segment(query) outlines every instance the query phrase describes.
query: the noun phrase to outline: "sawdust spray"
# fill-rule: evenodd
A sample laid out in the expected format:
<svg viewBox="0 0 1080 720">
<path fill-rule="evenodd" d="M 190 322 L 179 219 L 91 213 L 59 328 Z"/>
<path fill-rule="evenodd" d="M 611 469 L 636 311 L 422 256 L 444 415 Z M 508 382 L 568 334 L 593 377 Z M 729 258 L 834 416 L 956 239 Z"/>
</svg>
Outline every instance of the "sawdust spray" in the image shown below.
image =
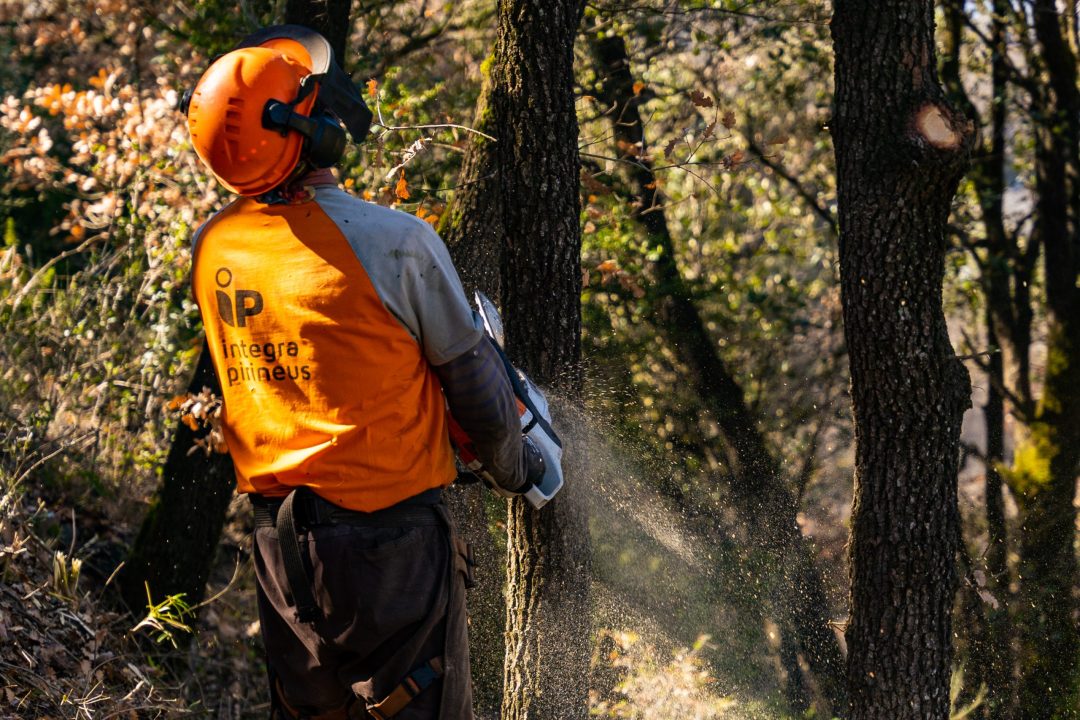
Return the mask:
<svg viewBox="0 0 1080 720">
<path fill-rule="evenodd" d="M 642 438 L 643 428 L 631 432 L 616 418 L 585 409 L 546 390 L 565 448 L 566 484 L 577 484 L 575 496 L 586 503 L 593 557 L 592 607 L 595 632 L 591 690 L 592 711 L 601 716 L 672 718 L 774 719 L 787 717 L 777 631 L 766 611 L 769 583 L 757 575 L 746 555 L 738 519 L 724 512 L 721 487 L 700 503 L 673 499 L 692 492 L 674 464 L 661 460 Z M 702 506 L 720 509 L 703 513 Z"/>
</svg>

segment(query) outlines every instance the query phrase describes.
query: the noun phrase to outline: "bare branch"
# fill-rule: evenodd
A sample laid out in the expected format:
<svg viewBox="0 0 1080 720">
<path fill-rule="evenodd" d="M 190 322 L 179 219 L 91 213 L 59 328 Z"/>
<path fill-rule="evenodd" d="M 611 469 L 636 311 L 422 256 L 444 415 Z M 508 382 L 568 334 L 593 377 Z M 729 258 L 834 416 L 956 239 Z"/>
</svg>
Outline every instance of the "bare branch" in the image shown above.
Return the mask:
<svg viewBox="0 0 1080 720">
<path fill-rule="evenodd" d="M 822 219 L 829 228 L 834 236 L 839 236 L 838 220 L 834 214 L 819 202 L 817 195 L 804 186 L 800 180 L 790 173 L 770 156 L 766 155 L 764 151 L 753 138 L 753 132 L 751 128 L 745 134 L 748 149 L 756 156 L 760 163 L 771 170 L 788 183 L 818 217 Z"/>
</svg>

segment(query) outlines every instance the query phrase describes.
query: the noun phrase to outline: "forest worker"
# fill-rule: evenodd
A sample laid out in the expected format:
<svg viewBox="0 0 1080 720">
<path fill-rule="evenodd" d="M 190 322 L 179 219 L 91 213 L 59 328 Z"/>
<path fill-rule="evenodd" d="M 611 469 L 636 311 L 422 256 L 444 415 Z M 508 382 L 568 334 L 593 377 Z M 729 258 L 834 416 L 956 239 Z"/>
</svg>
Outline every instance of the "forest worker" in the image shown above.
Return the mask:
<svg viewBox="0 0 1080 720">
<path fill-rule="evenodd" d="M 364 202 L 339 189 L 330 169 L 340 158 L 346 139 L 340 120 L 356 142 L 366 135 L 372 116 L 321 35 L 300 26 L 277 26 L 257 32 L 211 65 L 185 101 L 193 147 L 218 180 L 239 197 L 204 224 L 195 235 L 192 282 L 224 400 L 224 432 L 236 471 L 238 491 L 249 496 L 257 518 L 254 547 L 260 617 L 271 687 L 272 718 L 472 718 L 464 591 L 468 570 L 467 551 L 453 533 L 440 493 L 456 476 L 446 417 L 446 405 L 477 445 L 478 453 L 499 486 L 513 493 L 525 489 L 542 464 L 531 449 L 524 450 L 514 397 L 505 369 L 469 306 L 445 246 L 427 223 L 405 213 Z"/>
</svg>

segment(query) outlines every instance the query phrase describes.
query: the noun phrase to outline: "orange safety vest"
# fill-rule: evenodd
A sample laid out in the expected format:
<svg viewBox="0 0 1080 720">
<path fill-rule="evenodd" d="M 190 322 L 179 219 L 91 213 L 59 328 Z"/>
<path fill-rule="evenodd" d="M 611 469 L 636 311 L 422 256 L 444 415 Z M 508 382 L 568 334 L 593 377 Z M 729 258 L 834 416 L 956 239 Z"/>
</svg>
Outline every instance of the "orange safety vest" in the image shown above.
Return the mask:
<svg viewBox="0 0 1080 720">
<path fill-rule="evenodd" d="M 224 433 L 235 467 L 239 492 L 281 497 L 297 486 L 308 486 L 325 499 L 346 508 L 370 513 L 429 489 L 449 484 L 455 475 L 442 391 L 431 366 L 448 362 L 475 345 L 483 336 L 444 246 L 428 224 L 407 214 L 361 201 L 332 186 L 320 186 L 309 202 L 266 205 L 253 198 L 240 198 L 214 216 L 196 234 L 192 280 L 213 362 L 224 394 Z"/>
</svg>

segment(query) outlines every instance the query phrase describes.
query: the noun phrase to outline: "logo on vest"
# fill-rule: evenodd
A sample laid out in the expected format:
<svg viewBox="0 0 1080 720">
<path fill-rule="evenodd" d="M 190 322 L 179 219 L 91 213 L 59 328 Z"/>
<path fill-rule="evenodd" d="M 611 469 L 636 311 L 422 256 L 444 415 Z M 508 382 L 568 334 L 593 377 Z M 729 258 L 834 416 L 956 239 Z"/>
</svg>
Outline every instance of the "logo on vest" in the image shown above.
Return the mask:
<svg viewBox="0 0 1080 720">
<path fill-rule="evenodd" d="M 223 267 L 218 269 L 215 275 L 216 282 L 220 289 L 216 290 L 216 296 L 218 307 L 219 315 L 224 322 L 231 327 L 246 327 L 247 319 L 262 312 L 264 305 L 261 293 L 254 290 L 236 289 L 232 298 L 224 290 L 232 284 L 233 277 L 231 271 L 227 268 Z"/>
</svg>

